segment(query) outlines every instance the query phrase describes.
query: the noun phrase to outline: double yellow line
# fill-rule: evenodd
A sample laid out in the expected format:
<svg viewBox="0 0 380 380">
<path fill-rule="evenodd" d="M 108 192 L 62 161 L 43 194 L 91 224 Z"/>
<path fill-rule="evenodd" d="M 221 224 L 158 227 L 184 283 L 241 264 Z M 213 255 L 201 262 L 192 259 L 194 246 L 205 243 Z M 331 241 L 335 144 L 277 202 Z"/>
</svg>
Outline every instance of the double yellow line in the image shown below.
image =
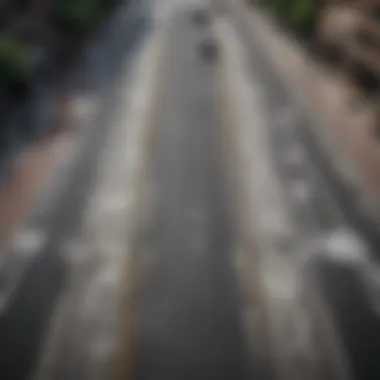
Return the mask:
<svg viewBox="0 0 380 380">
<path fill-rule="evenodd" d="M 128 222 L 130 226 L 127 231 L 126 246 L 126 256 L 121 287 L 121 305 L 119 311 L 119 327 L 118 342 L 115 354 L 110 364 L 110 368 L 111 378 L 115 380 L 127 380 L 132 378 L 133 368 L 133 333 L 136 316 L 136 309 L 134 303 L 134 296 L 137 284 L 139 269 L 138 260 L 139 256 L 137 240 L 141 225 L 141 210 L 147 195 L 147 191 L 149 180 L 151 156 L 156 128 L 157 126 L 155 122 L 156 118 L 158 101 L 164 78 L 163 72 L 167 47 L 168 33 L 169 25 L 168 25 L 153 33 L 158 33 L 159 36 L 153 34 L 152 38 L 157 38 L 155 49 L 157 49 L 157 53 L 154 57 L 154 70 L 152 83 L 149 83 L 151 95 L 145 110 L 143 112 L 144 119 L 140 126 L 144 131 L 144 137 L 140 148 L 143 152 L 140 162 L 133 192 L 134 201 L 132 205 L 132 209 L 128 216 Z"/>
</svg>

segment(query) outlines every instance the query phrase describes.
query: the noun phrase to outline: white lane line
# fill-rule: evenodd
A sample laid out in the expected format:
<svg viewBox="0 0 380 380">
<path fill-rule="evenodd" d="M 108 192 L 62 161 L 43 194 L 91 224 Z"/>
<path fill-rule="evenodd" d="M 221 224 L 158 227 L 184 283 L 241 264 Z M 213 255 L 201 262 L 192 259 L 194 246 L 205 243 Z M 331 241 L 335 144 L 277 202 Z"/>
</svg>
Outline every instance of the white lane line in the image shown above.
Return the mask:
<svg viewBox="0 0 380 380">
<path fill-rule="evenodd" d="M 96 115 L 99 105 L 99 101 L 96 97 L 82 96 L 84 95 L 76 97 L 71 100 L 70 109 L 70 113 L 75 121 L 86 121 L 92 118 Z"/>
<path fill-rule="evenodd" d="M 102 165 L 99 180 L 99 187 L 91 199 L 92 206 L 86 218 L 87 227 L 84 231 L 91 232 L 96 246 L 97 254 L 104 262 L 87 288 L 84 301 L 79 310 L 81 317 L 86 320 L 94 318 L 94 313 L 99 314 L 100 310 L 107 305 L 116 306 L 107 297 L 110 291 L 118 293 L 123 273 L 126 267 L 125 261 L 131 252 L 131 242 L 128 235 L 129 225 L 133 223 L 133 219 L 138 193 L 139 177 L 144 166 L 146 143 L 148 136 L 148 122 L 153 99 L 152 83 L 157 75 L 156 67 L 161 45 L 162 34 L 156 34 L 146 44 L 132 69 L 131 77 L 134 78 L 132 84 L 128 81 L 122 91 L 122 105 L 114 120 L 116 131 L 108 149 L 112 149 L 116 143 L 121 156 L 109 153 Z M 120 144 L 124 140 L 124 147 Z M 120 176 L 124 178 L 122 184 Z"/>
<path fill-rule="evenodd" d="M 253 335 L 252 344 L 255 350 L 263 350 L 257 342 L 264 340 L 266 348 L 261 354 L 270 356 L 273 363 L 287 378 L 294 378 L 299 371 L 289 350 L 289 344 L 295 344 L 296 338 L 290 333 L 294 328 L 294 321 L 290 315 L 299 301 L 296 291 L 297 287 L 297 275 L 300 268 L 293 255 L 283 255 L 288 252 L 294 253 L 295 237 L 301 241 L 302 236 L 297 236 L 295 227 L 283 189 L 275 168 L 275 147 L 271 142 L 267 126 L 274 120 L 263 111 L 267 108 L 264 103 L 266 98 L 260 89 L 252 82 L 245 49 L 238 37 L 232 25 L 225 20 L 217 20 L 216 31 L 224 51 L 224 77 L 227 83 L 228 97 L 225 101 L 233 116 L 233 133 L 237 141 L 238 165 L 245 170 L 241 174 L 243 189 L 248 193 L 244 207 L 245 217 L 243 234 L 247 236 L 248 243 L 241 255 L 254 256 L 251 264 L 244 268 L 242 275 L 243 288 L 249 294 L 255 294 L 255 299 L 247 298 L 247 307 L 255 306 L 261 322 L 256 331 L 248 332 Z M 282 131 L 293 127 L 295 115 L 290 107 L 279 108 L 274 124 Z M 247 145 L 246 140 L 251 141 L 250 155 L 241 153 Z M 255 280 L 251 282 L 247 280 L 247 272 L 255 273 Z"/>
<path fill-rule="evenodd" d="M 128 194 L 126 191 L 122 192 L 113 191 L 109 191 L 103 196 L 102 203 L 102 212 L 110 216 L 115 215 L 121 214 L 125 215 L 125 212 L 131 201 L 128 198 Z"/>
<path fill-rule="evenodd" d="M 366 248 L 364 244 L 357 236 L 355 232 L 345 228 L 339 228 L 332 232 L 321 236 L 320 242 L 321 254 L 335 261 L 342 263 L 353 264 L 358 265 L 356 264 L 366 263 Z"/>
<path fill-rule="evenodd" d="M 47 238 L 45 231 L 34 229 L 28 229 L 26 228 L 17 233 L 14 238 L 12 246 L 13 250 L 18 254 L 28 256 L 32 256 L 38 253 L 43 247 L 46 242 Z"/>
</svg>

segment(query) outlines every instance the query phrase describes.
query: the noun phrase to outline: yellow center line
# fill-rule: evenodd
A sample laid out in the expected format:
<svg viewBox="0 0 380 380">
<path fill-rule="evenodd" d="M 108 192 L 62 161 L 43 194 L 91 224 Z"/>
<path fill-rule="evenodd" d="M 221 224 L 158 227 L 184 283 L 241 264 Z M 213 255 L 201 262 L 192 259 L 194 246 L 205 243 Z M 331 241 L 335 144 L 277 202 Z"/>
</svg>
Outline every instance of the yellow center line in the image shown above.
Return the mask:
<svg viewBox="0 0 380 380">
<path fill-rule="evenodd" d="M 134 201 L 132 204 L 132 208 L 128 216 L 130 226 L 127 232 L 126 260 L 124 266 L 124 273 L 121 286 L 121 306 L 119 311 L 120 321 L 118 338 L 119 342 L 114 360 L 111 364 L 111 369 L 112 378 L 116 380 L 126 380 L 132 378 L 133 364 L 133 333 L 136 309 L 134 307 L 134 296 L 139 276 L 139 267 L 138 262 L 139 254 L 136 240 L 141 226 L 141 211 L 147 195 L 149 168 L 151 160 L 152 146 L 157 125 L 155 123 L 158 99 L 163 80 L 164 57 L 167 49 L 168 26 L 164 26 L 163 29 L 155 33 L 160 33 L 156 41 L 157 46 L 154 47 L 157 52 L 154 57 L 154 70 L 152 83 L 149 83 L 151 96 L 144 112 L 144 119 L 139 127 L 144 129 L 144 137 L 140 148 L 143 152 L 139 166 L 134 190 Z"/>
</svg>

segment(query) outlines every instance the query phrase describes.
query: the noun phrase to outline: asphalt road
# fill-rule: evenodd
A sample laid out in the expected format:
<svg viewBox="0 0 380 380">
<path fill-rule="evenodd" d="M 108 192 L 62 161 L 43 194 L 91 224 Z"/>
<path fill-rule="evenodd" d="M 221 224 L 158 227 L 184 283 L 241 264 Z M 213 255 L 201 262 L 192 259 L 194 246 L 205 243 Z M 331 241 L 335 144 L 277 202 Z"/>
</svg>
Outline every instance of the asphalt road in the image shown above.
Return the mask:
<svg viewBox="0 0 380 380">
<path fill-rule="evenodd" d="M 220 61 L 202 57 L 201 43 L 213 36 L 209 26 L 196 24 L 188 11 L 179 9 L 170 23 L 163 58 L 164 62 L 154 109 L 152 136 L 146 172 L 149 199 L 142 198 L 148 211 L 139 227 L 133 248 L 137 264 L 132 309 L 132 377 L 138 380 L 159 379 L 254 379 L 255 361 L 248 349 L 248 336 L 242 320 L 244 306 L 240 296 L 235 262 L 238 233 L 235 223 L 232 194 L 228 193 L 226 157 L 222 148 L 220 119 L 216 105 L 216 69 Z M 101 157 L 110 136 L 121 83 L 135 50 L 152 25 L 150 15 L 157 4 L 163 18 L 175 1 L 140 2 L 133 0 L 111 17 L 85 52 L 77 68 L 67 79 L 68 90 L 80 99 L 85 99 L 94 105 L 91 116 L 75 122 L 73 138 L 76 148 L 64 171 L 57 173 L 54 183 L 26 221 L 25 229 L 40 237 L 39 249 L 30 256 L 16 250 L 0 272 L 0 378 L 15 380 L 28 378 L 35 365 L 57 299 L 72 279 L 66 252 L 67 244 L 80 234 L 85 211 L 96 182 Z M 355 227 L 349 203 L 307 128 L 314 121 L 296 103 L 277 73 L 259 40 L 254 36 L 241 16 L 225 8 L 226 13 L 246 51 L 246 58 L 254 80 L 258 78 L 263 91 L 267 128 L 278 176 L 282 181 L 286 200 L 303 238 L 327 237 L 342 229 Z M 307 267 L 311 287 L 316 286 L 329 306 L 355 377 L 361 380 L 379 379 L 380 375 L 378 356 L 380 340 L 378 314 L 366 291 L 362 269 L 348 260 L 339 261 L 325 254 L 326 246 L 320 246 L 321 251 Z M 102 374 L 89 370 L 91 363 L 84 353 L 87 349 L 83 321 L 78 325 L 66 324 L 63 342 L 58 348 L 48 379 L 101 379 Z M 93 268 L 87 266 L 76 278 L 72 291 L 78 306 Z M 283 108 L 294 111 L 291 129 L 279 128 L 276 117 Z M 311 195 L 305 203 L 303 195 L 294 196 L 293 180 L 306 186 Z M 286 149 L 300 149 L 304 154 L 301 160 L 287 160 Z"/>
<path fill-rule="evenodd" d="M 200 52 L 201 43 L 212 35 L 208 27 L 194 24 L 191 12 L 179 12 L 174 18 L 170 29 L 162 83 L 158 96 L 149 169 L 151 210 L 135 249 L 138 253 L 137 266 L 138 274 L 134 304 L 133 369 L 133 378 L 141 380 L 156 379 L 249 379 L 251 365 L 241 321 L 241 307 L 233 258 L 236 240 L 236 232 L 232 222 L 230 197 L 227 192 L 225 162 L 222 152 L 221 129 L 216 111 L 215 86 L 215 68 L 217 63 L 203 59 Z"/>
</svg>

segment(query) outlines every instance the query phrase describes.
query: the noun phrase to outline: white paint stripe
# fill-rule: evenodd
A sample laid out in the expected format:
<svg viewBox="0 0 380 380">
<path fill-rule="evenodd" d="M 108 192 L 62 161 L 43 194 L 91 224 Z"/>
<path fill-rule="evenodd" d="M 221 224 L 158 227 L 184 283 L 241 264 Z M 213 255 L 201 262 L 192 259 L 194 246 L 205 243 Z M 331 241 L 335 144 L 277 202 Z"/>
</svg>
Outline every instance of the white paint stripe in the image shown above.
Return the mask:
<svg viewBox="0 0 380 380">
<path fill-rule="evenodd" d="M 103 197 L 102 203 L 102 207 L 101 211 L 105 214 L 109 215 L 111 218 L 113 214 L 114 215 L 122 213 L 124 216 L 127 205 L 128 207 L 129 202 L 128 198 L 128 194 L 117 192 L 109 191 L 109 193 Z"/>
<path fill-rule="evenodd" d="M 18 254 L 21 254 L 27 256 L 32 256 L 38 253 L 43 247 L 47 239 L 46 233 L 42 230 L 28 229 L 23 229 L 15 235 L 14 240 L 12 246 L 13 250 Z"/>
<path fill-rule="evenodd" d="M 321 236 L 320 241 L 320 250 L 321 254 L 335 261 L 342 263 L 352 264 L 356 265 L 367 262 L 365 254 L 366 248 L 364 244 L 357 236 L 355 232 L 345 228 L 341 228 Z"/>
<path fill-rule="evenodd" d="M 132 242 L 127 240 L 129 223 L 135 208 L 136 200 L 139 195 L 137 191 L 138 179 L 144 164 L 148 126 L 148 120 L 153 99 L 152 84 L 157 74 L 157 60 L 161 45 L 162 34 L 158 33 L 153 36 L 144 47 L 137 61 L 130 74 L 134 81 L 122 86 L 125 91 L 121 91 L 121 107 L 115 119 L 115 134 L 109 144 L 109 151 L 117 144 L 119 153 L 123 153 L 122 158 L 116 154 L 108 154 L 101 168 L 98 190 L 92 197 L 90 210 L 86 219 L 92 241 L 95 242 L 97 251 L 104 263 L 95 277 L 86 293 L 86 297 L 80 312 L 84 319 L 88 319 L 106 304 L 109 305 L 109 300 L 104 298 L 108 294 L 110 287 L 116 293 L 120 284 L 121 275 L 120 271 L 125 269 L 125 262 L 131 249 Z M 120 176 L 126 178 L 120 188 Z M 121 141 L 125 142 L 122 147 Z"/>
<path fill-rule="evenodd" d="M 288 349 L 294 336 L 288 336 L 294 326 L 291 314 L 297 301 L 296 286 L 298 267 L 293 255 L 286 255 L 289 245 L 279 244 L 283 237 L 288 236 L 289 242 L 293 241 L 295 229 L 280 181 L 275 170 L 273 146 L 271 142 L 268 127 L 270 121 L 264 111 L 266 108 L 264 102 L 266 98 L 252 80 L 246 57 L 246 52 L 232 25 L 225 20 L 217 20 L 216 31 L 222 46 L 225 60 L 223 68 L 228 91 L 228 103 L 234 118 L 234 127 L 232 132 L 237 140 L 238 164 L 242 168 L 241 181 L 248 195 L 244 207 L 247 214 L 245 230 L 246 237 L 255 249 L 255 266 L 256 280 L 255 284 L 246 283 L 248 293 L 254 292 L 253 287 L 261 289 L 260 299 L 266 312 L 263 313 L 269 326 L 266 338 L 271 341 L 271 351 L 264 353 L 275 360 L 279 370 L 283 372 L 285 377 L 293 378 L 298 371 L 293 365 L 292 356 Z M 279 122 L 290 125 L 290 114 L 280 114 Z M 251 141 L 250 155 L 241 153 L 247 145 L 246 140 Z M 276 212 L 278 217 L 274 226 L 269 223 L 274 217 Z M 246 256 L 252 253 L 246 252 Z M 254 348 L 260 350 L 260 346 Z"/>
<path fill-rule="evenodd" d="M 114 262 L 111 261 L 101 272 L 99 275 L 99 282 L 103 285 L 107 287 L 108 286 L 113 286 L 117 285 L 120 279 L 121 271 L 122 268 L 118 264 L 118 263 L 114 261 Z"/>
<path fill-rule="evenodd" d="M 72 99 L 71 98 L 70 110 L 71 116 L 78 120 L 83 121 L 88 120 L 92 118 L 96 115 L 99 104 L 99 100 L 97 98 L 85 96 L 78 96 Z"/>
</svg>

